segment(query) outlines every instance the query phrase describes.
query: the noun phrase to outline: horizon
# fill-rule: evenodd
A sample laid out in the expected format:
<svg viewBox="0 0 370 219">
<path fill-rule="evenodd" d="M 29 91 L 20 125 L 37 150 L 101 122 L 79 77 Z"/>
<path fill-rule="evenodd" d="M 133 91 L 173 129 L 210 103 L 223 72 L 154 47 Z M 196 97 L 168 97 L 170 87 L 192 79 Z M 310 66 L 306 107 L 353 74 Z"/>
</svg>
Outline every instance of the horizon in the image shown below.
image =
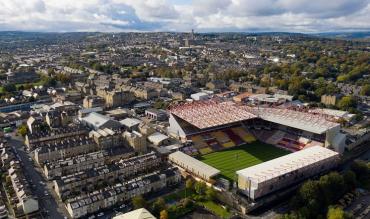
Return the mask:
<svg viewBox="0 0 370 219">
<path fill-rule="evenodd" d="M 333 2 L 324 2 L 316 0 L 262 0 L 257 2 L 252 0 L 154 0 L 150 1 L 140 0 L 66 0 L 62 2 L 55 0 L 0 0 L 0 25 L 0 31 L 45 32 L 61 33 L 70 32 L 96 32 L 109 33 L 132 32 L 188 32 L 194 29 L 198 33 L 251 33 L 280 32 L 309 34 L 335 32 L 365 32 L 370 31 L 370 0 L 340 0 Z"/>
<path fill-rule="evenodd" d="M 351 30 L 337 31 L 315 32 L 300 32 L 278 31 L 221 31 L 199 32 L 195 30 L 194 31 L 195 34 L 271 34 L 300 34 L 305 35 L 326 34 L 330 34 L 353 33 L 370 33 L 370 29 L 368 30 Z M 108 32 L 100 31 L 42 31 L 20 30 L 0 30 L 0 33 L 46 33 L 53 34 L 76 33 L 92 33 L 113 34 L 136 33 L 165 33 L 186 34 L 191 33 L 191 29 L 190 31 L 115 31 Z"/>
</svg>

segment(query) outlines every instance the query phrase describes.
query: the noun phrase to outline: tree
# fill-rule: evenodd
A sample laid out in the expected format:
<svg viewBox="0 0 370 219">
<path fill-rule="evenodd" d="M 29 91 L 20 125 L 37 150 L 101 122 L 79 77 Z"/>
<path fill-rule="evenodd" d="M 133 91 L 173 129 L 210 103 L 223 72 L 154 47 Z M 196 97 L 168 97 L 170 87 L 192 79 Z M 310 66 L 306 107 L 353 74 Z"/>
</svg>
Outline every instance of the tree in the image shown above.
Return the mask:
<svg viewBox="0 0 370 219">
<path fill-rule="evenodd" d="M 333 207 L 330 207 L 328 212 L 327 215 L 327 219 L 343 219 L 347 218 L 345 217 L 345 213 L 341 208 L 335 207 L 337 208 Z"/>
<path fill-rule="evenodd" d="M 160 219 L 168 219 L 168 214 L 167 210 L 162 210 L 160 213 Z"/>
<path fill-rule="evenodd" d="M 195 184 L 195 190 L 199 195 L 203 195 L 205 192 L 206 188 L 206 184 L 203 182 L 199 182 L 198 180 Z"/>
<path fill-rule="evenodd" d="M 205 193 L 206 193 L 206 195 L 207 199 L 212 201 L 215 200 L 216 196 L 216 191 L 212 188 L 214 187 L 208 187 Z"/>
<path fill-rule="evenodd" d="M 356 174 L 356 178 L 360 180 L 362 180 L 368 178 L 370 173 L 370 169 L 364 161 L 356 160 L 351 165 L 351 170 Z"/>
<path fill-rule="evenodd" d="M 140 195 L 132 198 L 132 203 L 135 209 L 144 208 L 147 206 L 147 203 L 145 199 Z"/>
<path fill-rule="evenodd" d="M 193 206 L 193 202 L 188 198 L 185 198 L 181 200 L 182 206 L 185 208 L 189 208 Z"/>
<path fill-rule="evenodd" d="M 22 136 L 24 137 L 27 133 L 28 131 L 27 126 L 24 124 L 23 124 L 17 128 L 17 132 Z"/>
<path fill-rule="evenodd" d="M 161 198 L 159 198 L 154 202 L 152 206 L 152 210 L 155 215 L 159 215 L 159 214 L 161 211 L 166 209 L 166 204 L 164 199 L 160 197 Z"/>
<path fill-rule="evenodd" d="M 55 78 L 58 82 L 59 81 L 64 84 L 68 84 L 71 80 L 71 77 L 70 76 L 63 73 L 58 73 L 60 74 L 56 74 Z"/>
<path fill-rule="evenodd" d="M 55 72 L 53 68 L 48 68 L 47 72 L 48 76 L 51 76 L 55 74 Z"/>
<path fill-rule="evenodd" d="M 333 204 L 335 202 L 345 193 L 346 188 L 343 177 L 338 173 L 336 172 L 332 172 L 328 174 L 321 177 L 320 178 L 319 183 L 320 189 L 325 198 L 326 204 L 327 205 Z"/>
<path fill-rule="evenodd" d="M 310 200 L 317 199 L 321 197 L 319 184 L 318 183 L 317 181 L 307 180 L 302 186 L 299 191 L 299 195 L 300 195 L 303 201 L 307 201 L 308 202 Z"/>
<path fill-rule="evenodd" d="M 4 86 L 4 91 L 9 92 L 9 93 L 12 92 L 16 91 L 16 86 L 14 84 L 10 83 L 9 83 L 5 85 Z"/>
<path fill-rule="evenodd" d="M 352 96 L 345 96 L 343 97 L 342 97 L 340 101 L 338 103 L 338 107 L 342 110 L 349 110 L 351 108 L 355 108 L 357 104 L 357 103 L 354 97 Z"/>
<path fill-rule="evenodd" d="M 357 183 L 356 179 L 356 175 L 353 171 L 349 170 L 347 170 L 343 175 L 343 177 L 344 181 L 347 186 L 347 188 L 351 190 L 352 189 L 354 189 Z"/>
<path fill-rule="evenodd" d="M 190 178 L 186 180 L 186 185 L 185 186 L 187 190 L 193 190 L 194 183 L 192 179 Z"/>
<path fill-rule="evenodd" d="M 370 85 L 366 85 L 362 86 L 360 94 L 366 96 L 370 96 Z"/>
<path fill-rule="evenodd" d="M 311 218 L 318 215 L 321 212 L 323 204 L 323 199 L 322 195 L 320 191 L 320 187 L 318 181 L 315 181 L 309 180 L 303 184 L 299 190 L 297 195 L 299 196 L 299 200 L 302 200 L 302 204 L 298 210 L 298 213 L 304 218 Z"/>
</svg>

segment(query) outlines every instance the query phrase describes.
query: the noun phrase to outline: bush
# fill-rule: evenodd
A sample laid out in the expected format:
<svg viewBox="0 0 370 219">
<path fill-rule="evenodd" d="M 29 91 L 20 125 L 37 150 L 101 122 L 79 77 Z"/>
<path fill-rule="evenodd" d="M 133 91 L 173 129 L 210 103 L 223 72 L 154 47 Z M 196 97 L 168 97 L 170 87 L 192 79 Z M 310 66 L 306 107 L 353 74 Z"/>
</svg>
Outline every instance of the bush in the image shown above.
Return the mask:
<svg viewBox="0 0 370 219">
<path fill-rule="evenodd" d="M 24 137 L 27 133 L 28 131 L 27 126 L 24 124 L 23 124 L 17 128 L 17 132 L 22 136 Z"/>
<path fill-rule="evenodd" d="M 343 210 L 343 209 L 336 207 L 329 207 L 329 209 L 327 215 L 327 219 L 345 219 L 350 218 Z"/>
<path fill-rule="evenodd" d="M 357 183 L 356 176 L 356 174 L 352 171 L 351 170 L 347 170 L 343 175 L 343 177 L 344 181 L 347 186 L 348 189 L 350 190 L 354 189 Z"/>
<path fill-rule="evenodd" d="M 215 200 L 216 196 L 216 192 L 212 187 L 208 187 L 205 193 L 206 193 L 206 198 L 211 201 Z"/>
<path fill-rule="evenodd" d="M 195 183 L 195 192 L 196 190 L 197 194 L 202 195 L 205 193 L 207 185 L 206 187 L 206 184 L 203 182 L 199 182 L 199 181 Z"/>
<path fill-rule="evenodd" d="M 186 189 L 189 190 L 193 190 L 194 183 L 192 179 L 190 178 L 186 180 Z"/>
<path fill-rule="evenodd" d="M 154 215 L 159 215 L 162 210 L 166 210 L 166 204 L 164 199 L 163 198 L 159 198 L 153 203 L 152 207 L 152 211 Z"/>
<path fill-rule="evenodd" d="M 356 174 L 356 178 L 362 180 L 367 179 L 369 176 L 370 169 L 367 165 L 366 162 L 357 160 L 351 164 L 351 170 Z"/>
<path fill-rule="evenodd" d="M 168 219 L 168 214 L 167 210 L 162 210 L 160 213 L 160 219 Z"/>
<path fill-rule="evenodd" d="M 141 196 L 137 196 L 133 198 L 132 199 L 132 203 L 135 209 L 144 208 L 148 207 L 147 206 L 147 203 L 145 199 L 140 195 Z"/>
</svg>

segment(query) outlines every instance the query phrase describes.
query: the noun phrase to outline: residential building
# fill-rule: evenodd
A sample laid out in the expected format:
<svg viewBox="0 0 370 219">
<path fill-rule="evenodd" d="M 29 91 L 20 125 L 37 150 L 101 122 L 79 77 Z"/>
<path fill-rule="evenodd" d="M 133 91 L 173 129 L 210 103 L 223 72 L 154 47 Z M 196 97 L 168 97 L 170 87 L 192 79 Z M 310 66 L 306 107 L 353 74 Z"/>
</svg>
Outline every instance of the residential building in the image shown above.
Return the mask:
<svg viewBox="0 0 370 219">
<path fill-rule="evenodd" d="M 152 108 L 150 109 L 145 110 L 145 114 L 147 118 L 158 121 L 164 121 L 168 119 L 168 117 L 167 113 L 163 110 L 159 110 Z"/>
<path fill-rule="evenodd" d="M 179 173 L 176 168 L 171 168 L 164 170 L 160 171 L 156 171 L 146 175 L 141 176 L 137 178 L 110 186 L 70 199 L 66 200 L 66 206 L 67 210 L 72 218 L 79 218 L 103 209 L 109 208 L 121 202 L 130 200 L 134 197 L 140 195 L 144 195 L 150 192 L 158 191 L 172 185 L 176 184 L 180 181 L 181 177 Z"/>
<path fill-rule="evenodd" d="M 149 172 L 157 168 L 162 162 L 160 157 L 153 152 L 146 154 L 126 159 L 122 159 L 113 163 L 96 167 L 73 173 L 69 175 L 65 175 L 53 181 L 56 194 L 61 198 L 64 199 L 69 197 L 73 194 L 82 194 L 86 192 L 95 190 L 95 189 L 100 187 L 106 183 L 111 184 L 118 180 L 123 182 L 135 176 L 144 172 Z"/>
<path fill-rule="evenodd" d="M 88 95 L 90 96 L 85 96 L 85 98 L 83 100 L 83 107 L 86 108 L 94 108 L 99 107 L 104 108 L 105 106 L 105 99 L 99 96 L 93 95 Z"/>
<path fill-rule="evenodd" d="M 92 112 L 85 117 L 81 118 L 81 122 L 87 126 L 95 130 L 107 128 L 114 130 L 120 129 L 122 127 L 121 123 L 115 120 L 114 120 L 107 116 L 94 112 Z"/>
<path fill-rule="evenodd" d="M 130 131 L 125 131 L 123 134 L 124 139 L 126 143 L 127 144 L 133 148 L 136 152 L 145 153 L 147 150 L 147 144 L 146 137 L 140 133 L 136 131 L 128 132 Z"/>
</svg>

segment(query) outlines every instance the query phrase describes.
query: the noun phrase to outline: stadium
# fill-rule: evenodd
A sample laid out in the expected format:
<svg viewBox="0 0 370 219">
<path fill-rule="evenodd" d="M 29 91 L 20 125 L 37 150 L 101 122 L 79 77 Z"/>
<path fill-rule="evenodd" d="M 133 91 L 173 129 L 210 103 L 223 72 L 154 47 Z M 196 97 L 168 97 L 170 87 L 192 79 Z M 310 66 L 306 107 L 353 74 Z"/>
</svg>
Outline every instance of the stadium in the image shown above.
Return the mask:
<svg viewBox="0 0 370 219">
<path fill-rule="evenodd" d="M 262 181 L 264 172 L 256 182 L 251 179 L 257 175 L 249 175 L 252 171 L 248 171 L 249 168 L 257 167 L 264 164 L 263 169 L 267 171 L 266 176 L 275 171 L 279 173 L 274 177 L 274 183 L 286 178 L 302 172 L 300 177 L 295 177 L 281 185 L 287 185 L 312 176 L 304 172 L 305 163 L 310 164 L 332 162 L 326 167 L 333 167 L 338 154 L 344 151 L 345 136 L 340 133 L 340 124 L 335 122 L 334 118 L 323 114 L 294 109 L 271 107 L 253 107 L 239 104 L 229 101 L 222 101 L 215 99 L 203 101 L 197 101 L 179 104 L 169 108 L 170 115 L 168 133 L 172 136 L 184 142 L 188 142 L 188 146 L 183 148 L 182 152 L 199 160 L 219 171 L 221 177 L 238 183 L 239 189 L 251 198 L 259 197 L 268 193 L 252 189 L 247 186 L 262 185 L 257 183 Z M 322 153 L 332 155 L 333 159 L 323 156 L 318 156 Z M 314 173 L 319 173 L 330 168 L 319 169 Z M 186 159 L 181 159 L 182 166 L 186 166 Z M 311 150 L 317 159 L 309 155 Z M 188 172 L 194 172 L 193 168 L 188 168 Z M 173 163 L 179 163 L 174 157 Z M 189 156 L 188 163 L 192 162 Z"/>
<path fill-rule="evenodd" d="M 344 149 L 345 136 L 340 131 L 340 124 L 335 122 L 335 118 L 322 114 L 296 109 L 272 107 L 253 107 L 242 105 L 229 101 L 222 101 L 215 99 L 204 101 L 198 101 L 179 104 L 169 108 L 170 115 L 168 133 L 184 142 L 188 142 L 187 146 L 182 148 L 182 152 L 178 152 L 170 155 L 170 160 L 186 173 L 212 184 L 228 181 L 232 181 L 237 183 L 240 193 L 246 195 L 252 200 L 266 200 L 273 196 L 280 191 L 293 187 L 306 179 L 330 170 L 336 166 L 340 154 Z"/>
<path fill-rule="evenodd" d="M 312 113 L 289 109 L 285 109 L 269 107 L 251 107 L 243 105 L 238 105 L 230 101 L 224 102 L 218 101 L 213 99 L 208 101 L 197 101 L 173 106 L 169 109 L 170 115 L 169 121 L 170 125 L 168 130 L 169 134 L 185 142 L 190 141 L 194 143 L 194 152 L 205 154 L 240 145 L 253 142 L 257 139 L 263 142 L 294 152 L 310 146 L 322 146 L 333 149 L 341 154 L 344 150 L 344 137 L 340 132 L 340 124 L 335 122 L 329 116 L 317 113 Z"/>
</svg>

